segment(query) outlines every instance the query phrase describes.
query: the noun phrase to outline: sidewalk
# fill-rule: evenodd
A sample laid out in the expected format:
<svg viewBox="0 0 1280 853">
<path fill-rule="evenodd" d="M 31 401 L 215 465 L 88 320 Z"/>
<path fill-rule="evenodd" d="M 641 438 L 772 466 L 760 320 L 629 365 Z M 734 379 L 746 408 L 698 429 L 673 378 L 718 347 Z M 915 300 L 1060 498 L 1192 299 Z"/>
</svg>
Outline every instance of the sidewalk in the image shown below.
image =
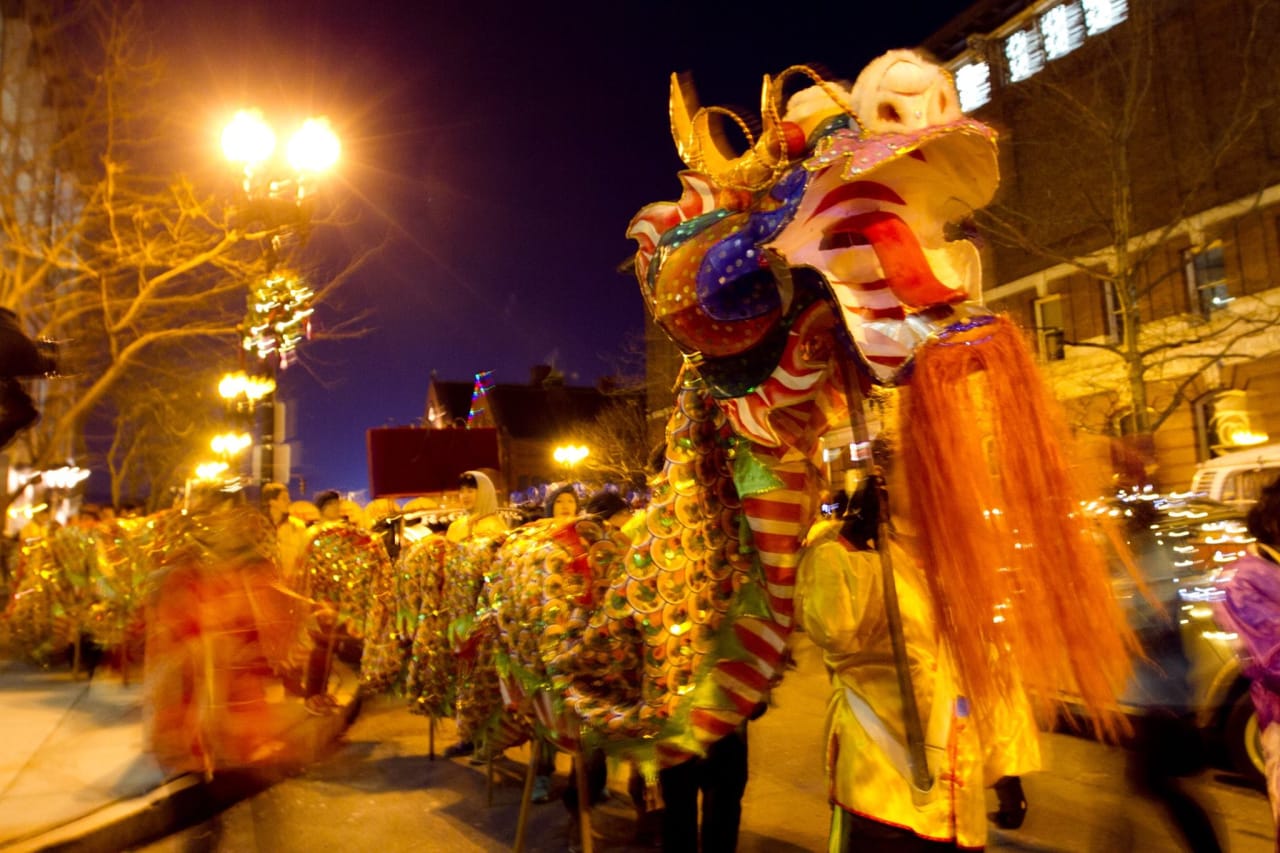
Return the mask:
<svg viewBox="0 0 1280 853">
<path fill-rule="evenodd" d="M 424 830 L 451 844 L 437 849 L 487 851 L 511 849 L 528 749 L 515 749 L 494 766 L 499 778 L 495 803 L 488 804 L 484 770 L 462 759 L 430 761 L 427 721 L 409 713 L 401 699 L 378 696 L 341 739 L 343 745 L 298 774 L 222 774 L 211 783 L 190 774 L 168 780 L 142 749 L 140 684 L 122 685 L 117 672 L 100 670 L 94 681 L 74 681 L 67 670 L 48 672 L 0 660 L 0 852 L 97 851 L 112 853 L 137 847 L 220 813 L 227 839 L 258 839 L 259 848 L 285 851 L 327 849 L 339 838 L 352 850 L 390 851 L 415 849 Z M 829 691 L 821 660 L 812 644 L 800 637 L 795 644 L 796 669 L 788 672 L 768 713 L 750 726 L 750 780 L 743 806 L 741 853 L 810 853 L 824 849 L 829 811 L 823 774 L 822 720 Z M 1031 805 L 1027 822 L 1018 832 L 991 831 L 988 849 L 1051 852 L 1102 848 L 1097 841 L 1121 822 L 1139 843 L 1105 849 L 1173 849 L 1167 821 L 1153 804 L 1133 796 L 1124 780 L 1124 752 L 1068 734 L 1045 738 L 1046 771 L 1024 780 Z M 1274 849 L 1270 815 L 1264 794 L 1213 783 L 1214 771 L 1195 782 L 1229 833 L 1230 849 L 1241 853 Z M 318 751 L 334 742 L 356 716 L 354 673 L 341 669 L 337 693 L 345 713 L 323 717 L 309 716 L 298 700 L 294 705 L 299 736 L 312 739 Z M 618 796 L 593 816 L 601 850 L 631 853 L 635 817 L 625 796 L 625 773 L 613 779 Z M 564 850 L 564 809 L 546 805 L 532 813 L 530 850 Z M 454 740 L 451 724 L 434 743 L 437 753 Z M 272 786 L 268 795 L 235 809 L 234 803 Z M 567 782 L 567 760 L 562 755 L 558 786 Z M 285 838 L 290 842 L 261 845 L 261 840 Z M 248 843 L 219 849 L 253 849 Z"/>
<path fill-rule="evenodd" d="M 101 669 L 92 680 L 73 679 L 68 669 L 48 670 L 0 659 L 0 850 L 14 853 L 43 850 L 119 850 L 212 808 L 220 807 L 267 781 L 261 777 L 206 781 L 199 775 L 185 774 L 169 780 L 143 747 L 140 673 L 135 669 L 127 686 L 118 672 Z M 339 713 L 320 717 L 308 713 L 299 698 L 270 697 L 282 703 L 290 739 L 297 738 L 317 754 L 340 734 L 357 712 L 355 675 L 337 665 Z"/>
</svg>

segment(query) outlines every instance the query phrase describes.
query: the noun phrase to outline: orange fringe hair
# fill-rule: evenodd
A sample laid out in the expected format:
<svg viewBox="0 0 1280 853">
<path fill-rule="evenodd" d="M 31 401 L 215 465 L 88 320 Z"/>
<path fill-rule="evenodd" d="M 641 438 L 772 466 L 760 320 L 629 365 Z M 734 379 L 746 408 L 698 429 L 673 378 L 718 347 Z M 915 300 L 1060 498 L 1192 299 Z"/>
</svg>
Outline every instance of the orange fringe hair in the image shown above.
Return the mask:
<svg viewBox="0 0 1280 853">
<path fill-rule="evenodd" d="M 1064 691 L 1077 694 L 1099 735 L 1113 740 L 1129 729 L 1116 704 L 1131 671 L 1130 657 L 1140 649 L 1114 597 L 1104 550 L 1105 531 L 1081 510 L 1080 493 L 1066 456 L 1069 445 L 1061 412 L 1050 397 L 1020 331 L 1005 317 L 996 317 L 993 322 L 953 333 L 920 347 L 902 405 L 901 456 L 919 548 L 942 632 L 951 647 L 978 726 L 987 734 L 995 724 L 989 713 L 1024 687 L 1044 712 L 1067 702 Z"/>
</svg>

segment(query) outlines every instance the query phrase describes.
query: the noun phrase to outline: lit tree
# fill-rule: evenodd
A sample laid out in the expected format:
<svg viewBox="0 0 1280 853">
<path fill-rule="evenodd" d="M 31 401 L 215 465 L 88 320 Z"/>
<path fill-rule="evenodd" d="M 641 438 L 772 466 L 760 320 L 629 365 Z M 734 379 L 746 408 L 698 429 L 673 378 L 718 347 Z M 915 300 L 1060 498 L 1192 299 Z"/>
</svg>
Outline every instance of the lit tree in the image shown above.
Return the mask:
<svg viewBox="0 0 1280 853">
<path fill-rule="evenodd" d="M 1279 301 L 1263 282 L 1241 282 L 1242 293 L 1228 306 L 1226 293 L 1204 293 L 1205 305 L 1195 305 L 1182 283 L 1187 262 L 1180 250 L 1193 251 L 1205 238 L 1199 213 L 1238 198 L 1239 215 L 1261 204 L 1280 178 L 1274 157 L 1265 155 L 1265 138 L 1280 131 L 1277 102 L 1280 61 L 1274 50 L 1274 35 L 1280 26 L 1276 3 L 1267 0 L 1179 5 L 1177 16 L 1156 0 L 1130 2 L 1130 19 L 1008 89 L 987 118 L 1000 125 L 1001 112 L 1015 128 L 1005 140 L 1006 182 L 996 203 L 978 219 L 992 242 L 1003 282 L 1051 266 L 1069 270 L 1066 287 L 1078 328 L 1064 341 L 1073 359 L 1049 366 L 1054 379 L 1076 391 L 1106 391 L 1140 449 L 1149 454 L 1152 434 L 1187 402 L 1189 392 L 1216 366 L 1275 352 Z M 1210 45 L 1212 68 L 1196 64 L 1197 45 Z"/>
<path fill-rule="evenodd" d="M 590 449 L 590 453 L 581 464 L 582 469 L 596 479 L 629 488 L 643 488 L 649 472 L 647 466 L 650 449 L 647 437 L 647 427 L 643 397 L 638 391 L 617 392 L 591 422 L 576 429 L 578 436 Z"/>
<path fill-rule="evenodd" d="M 109 390 L 99 410 L 103 417 L 91 419 L 85 429 L 92 444 L 103 447 L 102 460 L 110 477 L 112 504 L 119 506 L 125 501 L 147 503 L 150 509 L 160 509 L 174 489 L 180 489 L 197 462 L 209 458 L 209 437 L 220 430 L 226 404 L 215 391 L 220 371 L 216 348 L 206 347 L 204 354 L 185 348 L 160 346 L 158 356 L 130 371 L 130 380 Z M 99 427 L 105 429 L 102 436 L 92 436 Z"/>
<path fill-rule="evenodd" d="M 6 127 L 8 150 L 0 162 L 0 239 L 6 260 L 0 267 L 0 305 L 16 311 L 30 332 L 62 341 L 63 378 L 49 382 L 43 422 L 21 439 L 34 466 L 84 451 L 84 429 L 102 413 L 117 418 L 111 452 L 115 493 L 143 476 L 142 460 L 190 426 L 176 415 L 200 368 L 219 358 L 224 368 L 236 360 L 246 311 L 247 285 L 262 274 L 263 246 L 292 231 L 268 220 L 247 218 L 219 197 L 220 186 L 207 188 L 161 164 L 174 157 L 169 147 L 176 138 L 156 91 L 161 69 L 149 46 L 139 9 L 104 3 L 75 4 L 76 14 L 4 22 L 9 45 L 3 67 L 5 91 L 20 91 L 17 120 Z M 377 250 L 373 248 L 353 259 L 315 290 L 318 301 L 338 287 Z M 305 212 L 315 230 L 331 224 L 343 213 L 337 209 Z M 280 266 L 297 264 L 297 252 L 277 239 Z M 360 317 L 327 334 L 356 334 Z M 10 62 L 10 56 L 25 48 L 31 61 Z"/>
</svg>

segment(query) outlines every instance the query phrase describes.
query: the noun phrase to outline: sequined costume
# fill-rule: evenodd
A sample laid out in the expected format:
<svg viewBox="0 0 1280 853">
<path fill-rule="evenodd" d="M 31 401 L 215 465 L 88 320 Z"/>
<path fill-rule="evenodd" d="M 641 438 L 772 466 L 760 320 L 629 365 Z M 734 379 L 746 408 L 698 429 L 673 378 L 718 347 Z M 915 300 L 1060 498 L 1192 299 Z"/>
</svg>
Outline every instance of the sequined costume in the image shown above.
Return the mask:
<svg viewBox="0 0 1280 853">
<path fill-rule="evenodd" d="M 241 507 L 192 517 L 184 535 L 172 544 L 152 582 L 147 605 L 147 637 L 144 680 L 145 741 L 161 766 L 170 773 L 203 772 L 299 758 L 303 745 L 289 742 L 282 705 L 269 699 L 268 687 L 282 672 L 299 670 L 308 651 L 304 628 L 306 604 L 278 584 L 278 567 L 271 559 L 273 532 L 261 514 Z"/>
<path fill-rule="evenodd" d="M 1251 679 L 1250 693 L 1256 713 L 1265 761 L 1265 774 L 1275 825 L 1280 828 L 1280 552 L 1260 542 L 1253 546 L 1257 552 L 1244 555 L 1233 562 L 1220 581 L 1226 594 L 1219 607 L 1218 618 L 1225 628 L 1238 634 L 1243 652 L 1244 674 Z"/>
</svg>

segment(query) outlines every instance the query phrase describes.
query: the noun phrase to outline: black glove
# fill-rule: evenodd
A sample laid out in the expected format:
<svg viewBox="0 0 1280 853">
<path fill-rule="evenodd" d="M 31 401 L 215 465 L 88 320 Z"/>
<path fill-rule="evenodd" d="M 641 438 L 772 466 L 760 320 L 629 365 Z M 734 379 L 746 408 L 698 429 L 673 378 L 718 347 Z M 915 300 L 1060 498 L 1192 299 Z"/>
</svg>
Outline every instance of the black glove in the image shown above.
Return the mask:
<svg viewBox="0 0 1280 853">
<path fill-rule="evenodd" d="M 18 433 L 34 424 L 39 418 L 39 414 L 29 396 L 16 379 L 0 376 L 0 450 L 8 445 Z"/>
<path fill-rule="evenodd" d="M 998 810 L 989 814 L 989 819 L 1002 829 L 1018 829 L 1024 821 L 1028 805 L 1018 776 L 1003 776 L 993 785 L 998 801 Z"/>
</svg>

